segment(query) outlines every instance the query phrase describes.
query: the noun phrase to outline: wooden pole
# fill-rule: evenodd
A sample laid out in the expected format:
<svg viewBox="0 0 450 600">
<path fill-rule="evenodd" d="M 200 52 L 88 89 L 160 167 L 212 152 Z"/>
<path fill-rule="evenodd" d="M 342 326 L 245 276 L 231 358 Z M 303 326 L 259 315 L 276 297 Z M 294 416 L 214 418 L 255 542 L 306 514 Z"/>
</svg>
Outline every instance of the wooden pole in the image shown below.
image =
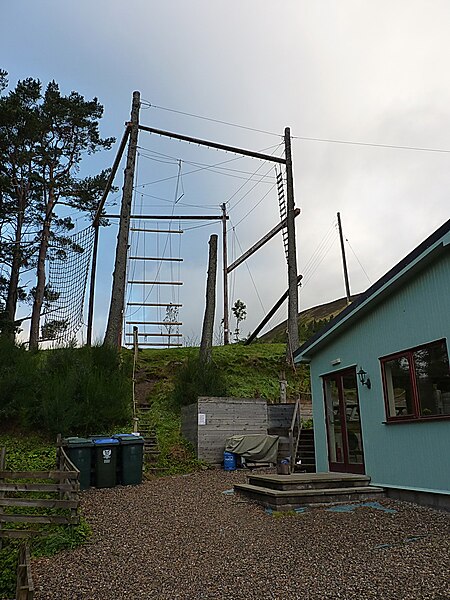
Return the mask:
<svg viewBox="0 0 450 600">
<path fill-rule="evenodd" d="M 94 304 L 95 286 L 96 276 L 97 262 L 98 250 L 99 228 L 99 224 L 94 226 L 94 237 L 93 252 L 90 283 L 89 296 L 88 316 L 87 333 L 87 340 L 86 342 L 87 346 L 91 346 L 92 342 L 93 319 L 94 309 Z"/>
<path fill-rule="evenodd" d="M 117 239 L 115 265 L 108 321 L 105 335 L 104 344 L 120 347 L 126 283 L 126 269 L 129 235 L 131 210 L 136 160 L 139 125 L 140 93 L 135 90 L 133 97 L 131 115 L 131 132 L 128 146 L 127 161 L 124 180 L 119 228 Z"/>
<path fill-rule="evenodd" d="M 347 266 L 345 251 L 344 242 L 340 214 L 338 211 L 337 216 L 338 226 L 340 241 L 342 259 L 344 276 L 345 285 L 347 301 L 347 304 L 350 304 L 351 300 L 350 286 L 349 281 Z"/>
<path fill-rule="evenodd" d="M 248 250 L 237 259 L 227 268 L 228 274 L 237 267 L 274 237 L 280 231 L 287 226 L 287 217 L 277 225 L 270 231 L 265 235 L 256 243 Z M 299 215 L 301 211 L 297 208 L 294 212 L 294 219 Z"/>
<path fill-rule="evenodd" d="M 221 206 L 223 214 L 222 224 L 223 228 L 223 239 L 222 243 L 223 251 L 223 300 L 224 304 L 223 311 L 224 345 L 229 345 L 229 327 L 228 298 L 228 273 L 227 250 L 227 224 L 226 205 L 224 202 Z"/>
<path fill-rule="evenodd" d="M 288 257 L 288 287 L 289 291 L 288 304 L 288 325 L 287 358 L 290 364 L 292 361 L 292 354 L 299 347 L 298 324 L 298 296 L 297 273 L 296 241 L 295 232 L 295 207 L 291 145 L 290 128 L 285 127 L 285 148 L 286 170 L 287 210 Z"/>
<path fill-rule="evenodd" d="M 133 363 L 132 386 L 132 391 L 133 413 L 133 432 L 137 432 L 138 428 L 137 426 L 138 422 L 136 402 L 135 388 L 136 386 L 136 368 L 138 357 L 138 347 L 139 343 L 138 332 L 138 327 L 134 325 L 133 330 Z"/>
<path fill-rule="evenodd" d="M 205 310 L 202 331 L 202 335 L 200 347 L 200 361 L 204 363 L 210 362 L 214 323 L 216 298 L 216 284 L 217 262 L 217 242 L 218 236 L 214 234 L 210 236 L 209 245 L 209 254 Z"/>
<path fill-rule="evenodd" d="M 256 338 L 258 334 L 263 328 L 267 324 L 289 295 L 289 288 L 283 294 L 263 319 L 260 323 L 246 340 L 245 339 L 244 345 L 248 345 Z M 298 275 L 297 280 L 297 285 L 299 284 L 302 278 L 302 275 Z"/>
</svg>

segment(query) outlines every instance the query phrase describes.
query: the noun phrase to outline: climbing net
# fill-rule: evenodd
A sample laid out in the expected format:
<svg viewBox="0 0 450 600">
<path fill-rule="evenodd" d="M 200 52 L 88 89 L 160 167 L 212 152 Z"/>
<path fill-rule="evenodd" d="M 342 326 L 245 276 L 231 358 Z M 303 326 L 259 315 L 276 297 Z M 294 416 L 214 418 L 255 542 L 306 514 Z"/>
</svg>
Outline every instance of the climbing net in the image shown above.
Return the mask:
<svg viewBox="0 0 450 600">
<path fill-rule="evenodd" d="M 84 300 L 94 240 L 94 228 L 91 226 L 75 234 L 51 241 L 48 252 L 48 282 L 46 291 L 44 323 L 41 328 L 41 340 L 54 340 L 60 343 L 71 342 L 83 323 L 83 314 Z"/>
</svg>

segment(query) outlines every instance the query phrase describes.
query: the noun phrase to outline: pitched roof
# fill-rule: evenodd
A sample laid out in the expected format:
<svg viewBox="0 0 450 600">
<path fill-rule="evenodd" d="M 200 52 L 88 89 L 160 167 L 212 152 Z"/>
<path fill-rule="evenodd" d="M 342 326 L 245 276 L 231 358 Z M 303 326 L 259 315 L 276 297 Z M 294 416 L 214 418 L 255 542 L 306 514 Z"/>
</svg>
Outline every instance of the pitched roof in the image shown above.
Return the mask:
<svg viewBox="0 0 450 600">
<path fill-rule="evenodd" d="M 311 353 L 336 331 L 351 319 L 355 318 L 365 307 L 403 277 L 432 253 L 437 249 L 450 244 L 450 234 L 447 240 L 442 240 L 450 231 L 450 219 L 449 219 L 384 275 L 364 292 L 325 326 L 310 338 L 294 352 L 294 362 L 308 361 L 307 355 Z"/>
</svg>

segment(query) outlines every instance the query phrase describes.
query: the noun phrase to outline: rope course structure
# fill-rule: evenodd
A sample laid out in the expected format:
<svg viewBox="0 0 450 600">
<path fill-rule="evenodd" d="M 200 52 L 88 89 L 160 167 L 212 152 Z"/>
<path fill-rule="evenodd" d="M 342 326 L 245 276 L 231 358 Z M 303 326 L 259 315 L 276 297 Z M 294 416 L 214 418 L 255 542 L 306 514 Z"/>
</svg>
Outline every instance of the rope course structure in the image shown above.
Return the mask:
<svg viewBox="0 0 450 600">
<path fill-rule="evenodd" d="M 55 341 L 60 344 L 71 342 L 83 324 L 83 314 L 84 300 L 92 253 L 94 237 L 94 228 L 90 226 L 81 231 L 57 241 L 53 240 L 49 246 L 48 255 L 48 275 L 46 309 L 45 308 L 44 322 L 41 328 L 41 341 Z"/>
</svg>

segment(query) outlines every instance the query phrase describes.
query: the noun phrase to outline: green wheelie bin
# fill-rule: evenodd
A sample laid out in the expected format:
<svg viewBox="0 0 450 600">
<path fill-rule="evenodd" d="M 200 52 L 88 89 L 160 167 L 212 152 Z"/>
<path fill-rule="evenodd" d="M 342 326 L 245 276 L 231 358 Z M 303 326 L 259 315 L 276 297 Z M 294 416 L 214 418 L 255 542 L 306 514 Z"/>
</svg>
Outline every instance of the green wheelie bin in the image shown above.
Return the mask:
<svg viewBox="0 0 450 600">
<path fill-rule="evenodd" d="M 92 439 L 94 446 L 94 451 L 95 459 L 94 463 L 95 481 L 95 486 L 98 488 L 103 488 L 114 487 L 117 482 L 116 474 L 118 453 L 119 444 L 119 440 L 109 437 L 94 438 Z"/>
<path fill-rule="evenodd" d="M 119 480 L 122 485 L 136 485 L 142 483 L 143 457 L 143 453 L 144 439 L 139 436 L 131 434 L 117 434 L 112 437 L 116 439 L 120 442 L 119 457 Z"/>
<path fill-rule="evenodd" d="M 79 481 L 81 490 L 88 489 L 91 485 L 92 457 L 93 443 L 91 439 L 76 437 L 68 437 L 63 440 L 63 445 L 71 462 L 75 465 L 80 472 Z"/>
</svg>

